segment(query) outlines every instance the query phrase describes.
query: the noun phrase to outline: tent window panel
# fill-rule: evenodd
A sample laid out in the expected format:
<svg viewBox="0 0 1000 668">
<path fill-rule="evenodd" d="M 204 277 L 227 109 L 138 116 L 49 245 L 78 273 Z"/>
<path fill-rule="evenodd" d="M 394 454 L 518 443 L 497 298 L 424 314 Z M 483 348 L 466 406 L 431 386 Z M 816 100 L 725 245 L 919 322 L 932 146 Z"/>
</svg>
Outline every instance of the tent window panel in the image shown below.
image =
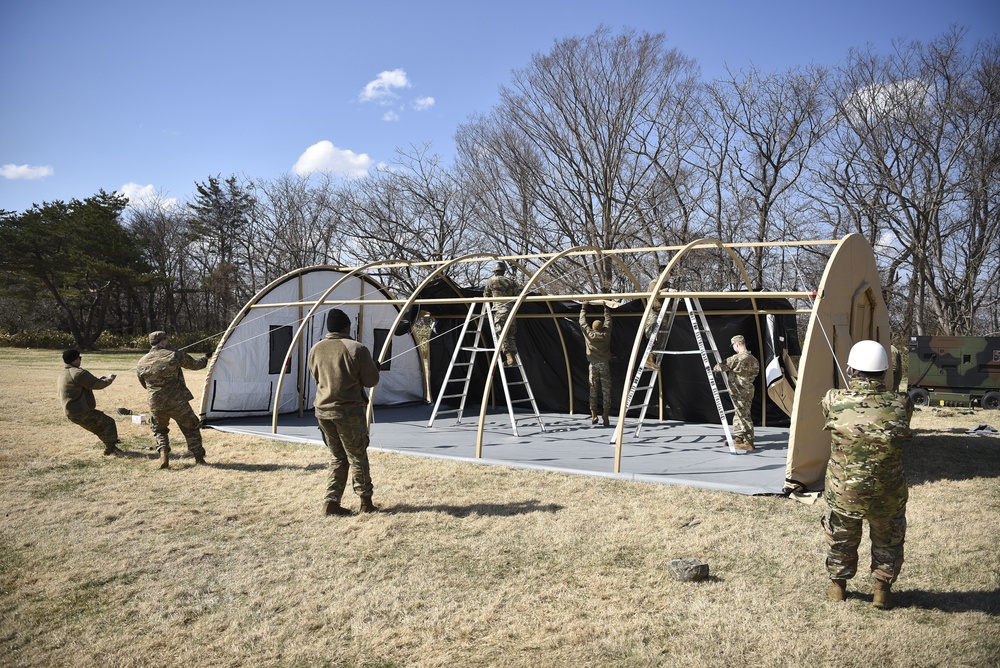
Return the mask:
<svg viewBox="0 0 1000 668">
<path fill-rule="evenodd" d="M 375 328 L 373 332 L 374 347 L 372 353 L 376 358 L 388 338 L 391 330 L 385 329 Z M 386 361 L 381 364 L 381 371 L 389 371 L 391 367 L 392 349 L 391 339 L 386 357 Z"/>
<path fill-rule="evenodd" d="M 282 370 L 281 366 L 292 342 L 293 333 L 291 325 L 279 326 L 272 326 L 269 327 L 269 368 L 268 373 L 272 375 L 280 374 Z M 289 361 L 289 367 L 284 370 L 290 372 L 290 359 Z"/>
</svg>

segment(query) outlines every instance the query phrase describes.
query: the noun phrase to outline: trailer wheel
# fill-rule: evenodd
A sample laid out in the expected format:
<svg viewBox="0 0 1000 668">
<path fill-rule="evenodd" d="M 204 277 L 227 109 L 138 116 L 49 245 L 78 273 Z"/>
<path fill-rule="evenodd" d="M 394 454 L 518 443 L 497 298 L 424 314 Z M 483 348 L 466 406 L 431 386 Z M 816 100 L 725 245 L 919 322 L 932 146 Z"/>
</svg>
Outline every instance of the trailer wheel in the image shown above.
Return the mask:
<svg viewBox="0 0 1000 668">
<path fill-rule="evenodd" d="M 923 407 L 929 405 L 929 394 L 927 390 L 922 388 L 916 388 L 909 391 L 909 395 L 914 405 Z"/>
<path fill-rule="evenodd" d="M 1000 393 L 991 391 L 984 395 L 981 400 L 981 404 L 984 409 L 995 410 L 1000 409 Z"/>
</svg>

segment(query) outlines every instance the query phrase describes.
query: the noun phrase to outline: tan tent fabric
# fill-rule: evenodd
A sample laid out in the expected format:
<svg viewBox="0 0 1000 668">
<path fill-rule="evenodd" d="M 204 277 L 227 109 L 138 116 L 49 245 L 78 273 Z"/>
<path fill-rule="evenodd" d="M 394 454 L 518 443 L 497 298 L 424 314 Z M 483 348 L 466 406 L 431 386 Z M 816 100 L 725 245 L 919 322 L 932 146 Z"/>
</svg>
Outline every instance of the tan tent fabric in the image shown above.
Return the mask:
<svg viewBox="0 0 1000 668">
<path fill-rule="evenodd" d="M 799 380 L 793 406 L 785 480 L 813 489 L 821 488 L 830 451 L 830 435 L 822 429 L 824 422 L 819 401 L 831 387 L 843 387 L 847 358 L 851 347 L 857 340 L 870 339 L 878 341 L 890 350 L 890 333 L 887 309 L 882 298 L 880 280 L 872 248 L 862 235 L 852 234 L 843 238 L 834 251 L 825 270 L 810 319 L 799 365 Z M 887 385 L 893 382 L 891 368 L 887 373 Z"/>
</svg>

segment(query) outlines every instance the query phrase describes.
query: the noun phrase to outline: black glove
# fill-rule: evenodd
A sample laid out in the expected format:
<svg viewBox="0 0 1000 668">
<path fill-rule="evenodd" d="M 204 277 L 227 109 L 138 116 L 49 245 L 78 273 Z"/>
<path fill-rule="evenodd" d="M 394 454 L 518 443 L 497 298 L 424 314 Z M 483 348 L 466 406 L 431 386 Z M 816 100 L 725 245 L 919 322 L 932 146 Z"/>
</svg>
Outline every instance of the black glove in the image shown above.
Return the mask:
<svg viewBox="0 0 1000 668">
<path fill-rule="evenodd" d="M 205 354 L 206 359 L 210 359 L 212 356 L 214 351 L 210 351 Z"/>
</svg>

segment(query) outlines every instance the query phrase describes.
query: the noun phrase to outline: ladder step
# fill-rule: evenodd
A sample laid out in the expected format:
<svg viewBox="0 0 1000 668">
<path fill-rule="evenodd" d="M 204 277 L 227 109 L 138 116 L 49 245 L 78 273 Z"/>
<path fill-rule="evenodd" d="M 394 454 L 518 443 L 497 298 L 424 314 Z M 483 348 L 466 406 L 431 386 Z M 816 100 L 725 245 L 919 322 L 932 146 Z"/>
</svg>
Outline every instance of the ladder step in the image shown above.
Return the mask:
<svg viewBox="0 0 1000 668">
<path fill-rule="evenodd" d="M 440 409 L 437 411 L 437 415 L 445 414 L 450 413 L 456 413 L 460 412 L 460 409 L 454 408 L 456 409 Z"/>
</svg>

